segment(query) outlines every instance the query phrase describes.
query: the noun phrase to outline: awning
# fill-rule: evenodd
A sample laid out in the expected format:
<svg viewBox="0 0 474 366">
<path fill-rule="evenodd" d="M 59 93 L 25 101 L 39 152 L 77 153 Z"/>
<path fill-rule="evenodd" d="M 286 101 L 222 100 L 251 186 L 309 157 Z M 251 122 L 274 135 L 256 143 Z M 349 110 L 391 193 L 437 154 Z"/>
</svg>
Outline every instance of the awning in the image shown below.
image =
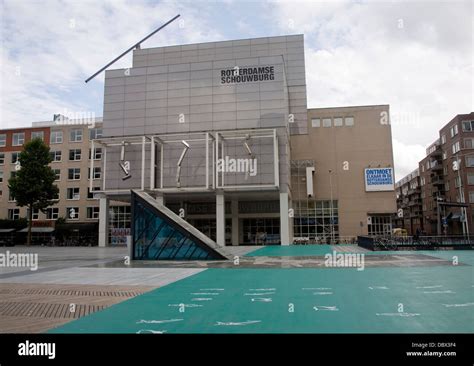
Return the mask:
<svg viewBox="0 0 474 366">
<path fill-rule="evenodd" d="M 32 233 L 50 233 L 54 231 L 55 229 L 51 227 L 32 227 Z M 19 231 L 20 232 L 28 232 L 28 228 L 25 228 Z"/>
</svg>

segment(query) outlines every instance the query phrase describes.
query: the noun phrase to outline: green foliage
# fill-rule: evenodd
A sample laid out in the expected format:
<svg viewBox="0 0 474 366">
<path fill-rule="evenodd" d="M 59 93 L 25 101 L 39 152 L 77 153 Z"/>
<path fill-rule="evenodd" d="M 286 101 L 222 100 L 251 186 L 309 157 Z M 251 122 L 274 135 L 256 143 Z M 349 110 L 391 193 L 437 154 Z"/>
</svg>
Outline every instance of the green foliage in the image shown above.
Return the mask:
<svg viewBox="0 0 474 366">
<path fill-rule="evenodd" d="M 13 197 L 16 199 L 17 205 L 21 207 L 26 206 L 43 211 L 52 204 L 52 199 L 58 194 L 58 187 L 52 183 L 55 181 L 55 173 L 48 164 L 51 162 L 49 148 L 41 139 L 37 138 L 30 141 L 24 145 L 23 150 L 19 156 L 19 160 L 21 168 L 14 176 L 9 179 L 9 188 Z"/>
<path fill-rule="evenodd" d="M 58 219 L 56 221 L 56 225 L 62 225 L 66 223 L 66 219 L 63 217 L 58 217 Z"/>
</svg>

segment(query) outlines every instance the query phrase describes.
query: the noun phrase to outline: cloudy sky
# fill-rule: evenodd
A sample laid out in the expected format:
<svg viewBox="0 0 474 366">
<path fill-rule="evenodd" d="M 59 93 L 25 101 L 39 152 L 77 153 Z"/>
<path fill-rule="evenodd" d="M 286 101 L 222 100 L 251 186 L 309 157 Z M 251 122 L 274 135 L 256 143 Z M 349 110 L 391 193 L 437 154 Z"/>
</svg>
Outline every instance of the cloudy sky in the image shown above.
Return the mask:
<svg viewBox="0 0 474 366">
<path fill-rule="evenodd" d="M 98 69 L 158 26 L 180 12 L 182 18 L 141 45 L 145 47 L 305 33 L 306 77 L 309 108 L 374 104 L 390 104 L 391 111 L 394 154 L 397 180 L 417 167 L 417 163 L 424 155 L 425 147 L 436 139 L 439 128 L 458 114 L 474 111 L 473 53 L 473 6 L 471 1 L 419 1 L 286 1 L 245 1 L 240 0 L 210 1 L 201 0 L 168 2 L 159 1 L 89 0 L 0 0 L 1 58 L 1 128 L 30 125 L 32 121 L 51 120 L 54 112 L 72 116 L 80 112 L 102 116 L 104 74 L 87 84 L 83 81 Z M 131 67 L 130 54 L 111 68 Z"/>
</svg>

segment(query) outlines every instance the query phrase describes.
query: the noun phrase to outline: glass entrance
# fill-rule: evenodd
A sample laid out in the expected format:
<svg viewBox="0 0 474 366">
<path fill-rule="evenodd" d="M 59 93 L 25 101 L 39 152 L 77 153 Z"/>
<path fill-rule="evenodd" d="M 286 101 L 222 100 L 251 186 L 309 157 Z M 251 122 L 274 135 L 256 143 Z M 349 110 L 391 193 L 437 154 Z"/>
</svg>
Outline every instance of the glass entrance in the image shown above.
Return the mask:
<svg viewBox="0 0 474 366">
<path fill-rule="evenodd" d="M 241 220 L 243 231 L 243 245 L 276 245 L 280 244 L 280 218 L 249 218 L 247 219 L 243 219 Z"/>
</svg>

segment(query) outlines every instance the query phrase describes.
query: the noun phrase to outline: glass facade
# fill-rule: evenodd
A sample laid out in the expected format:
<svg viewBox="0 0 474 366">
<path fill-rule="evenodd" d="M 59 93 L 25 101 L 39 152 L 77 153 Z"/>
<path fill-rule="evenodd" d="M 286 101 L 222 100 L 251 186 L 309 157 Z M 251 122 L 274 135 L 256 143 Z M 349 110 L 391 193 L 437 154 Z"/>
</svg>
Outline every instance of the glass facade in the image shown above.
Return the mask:
<svg viewBox="0 0 474 366">
<path fill-rule="evenodd" d="M 170 219 L 168 216 L 146 202 L 139 197 L 132 193 L 132 230 L 133 252 L 133 259 L 144 260 L 200 260 L 223 259 L 221 255 L 215 251 L 178 224 Z"/>
</svg>

